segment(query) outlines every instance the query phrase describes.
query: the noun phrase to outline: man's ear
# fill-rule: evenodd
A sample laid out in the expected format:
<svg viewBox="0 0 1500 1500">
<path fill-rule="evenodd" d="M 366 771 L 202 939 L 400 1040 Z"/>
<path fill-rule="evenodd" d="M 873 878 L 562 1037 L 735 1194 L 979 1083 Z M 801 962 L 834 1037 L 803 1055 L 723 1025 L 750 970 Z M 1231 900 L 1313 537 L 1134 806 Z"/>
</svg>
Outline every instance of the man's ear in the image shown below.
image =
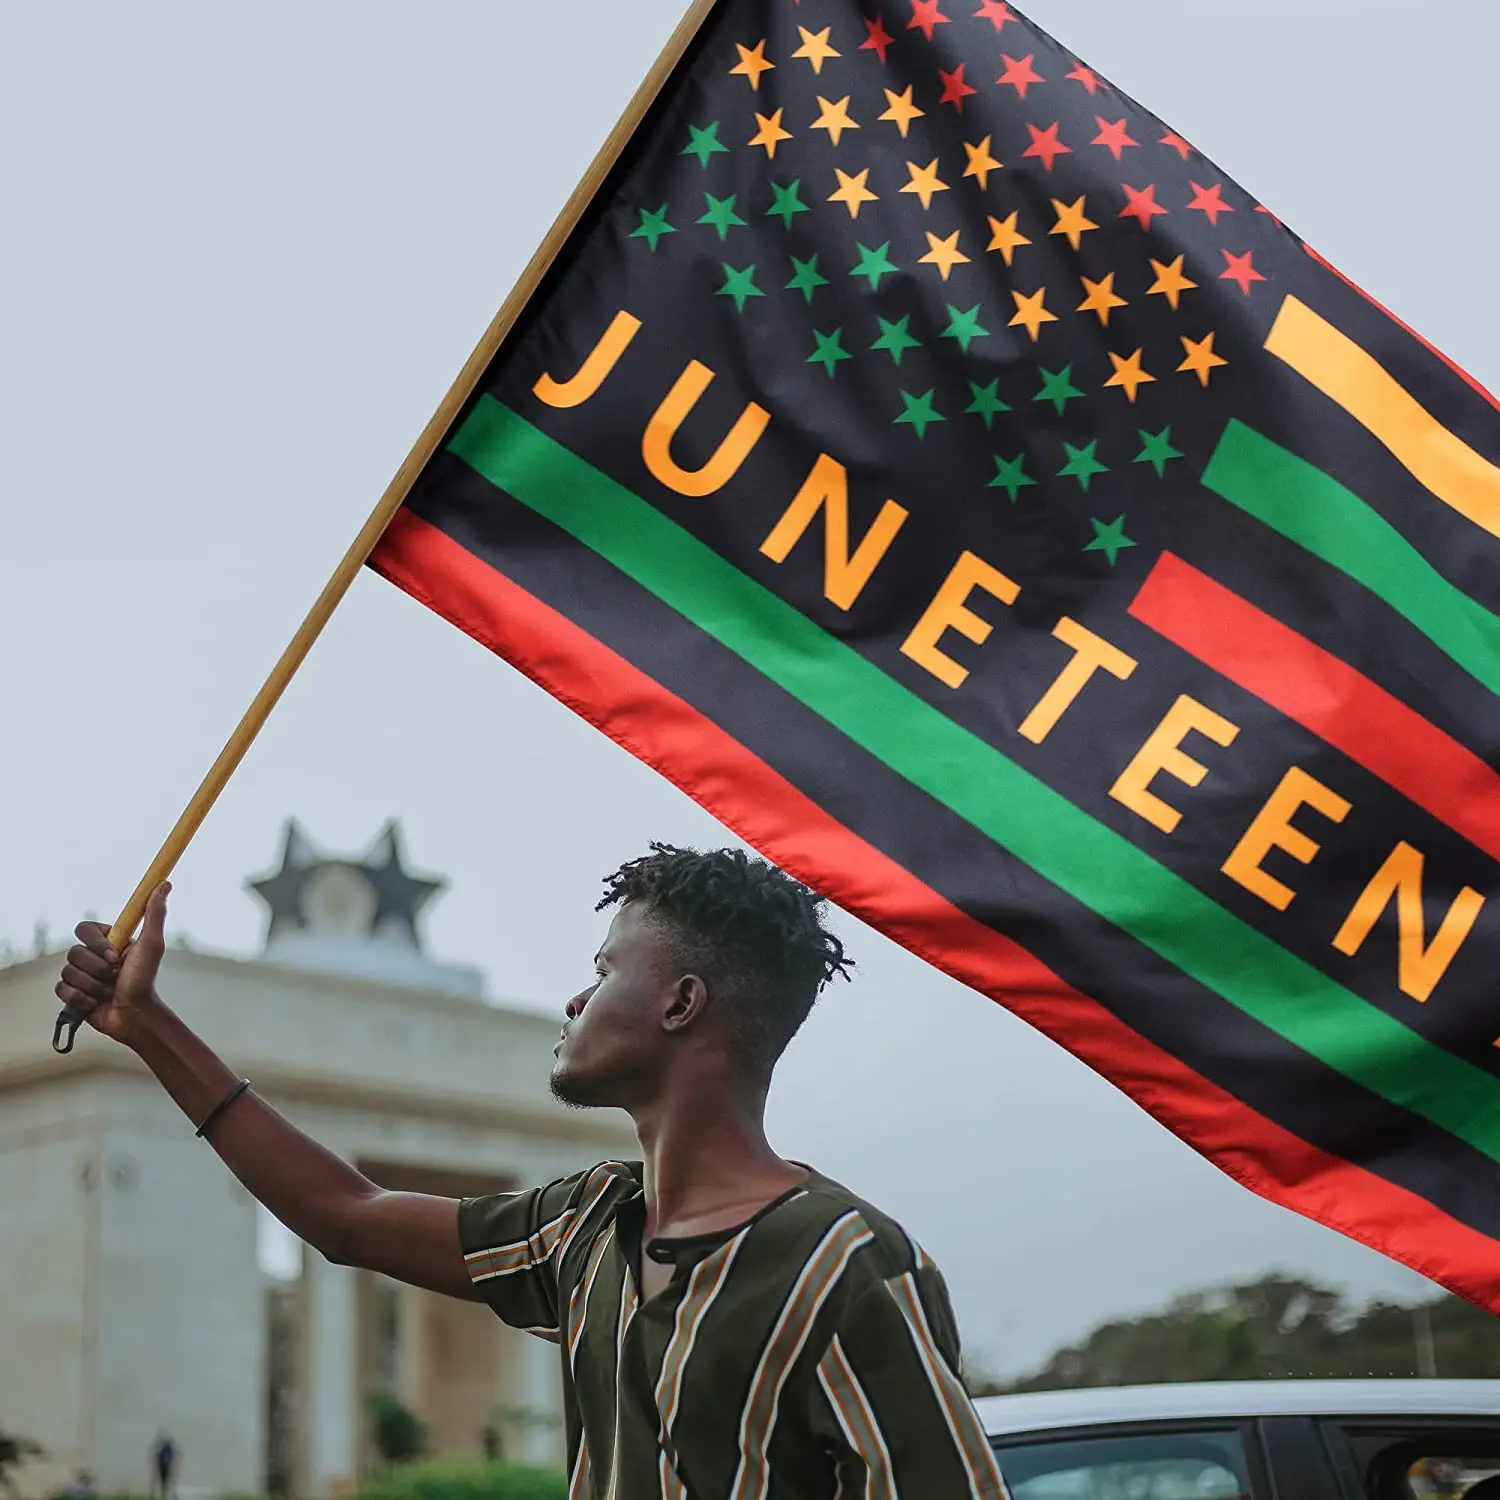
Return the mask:
<svg viewBox="0 0 1500 1500">
<path fill-rule="evenodd" d="M 663 1029 L 675 1033 L 682 1032 L 699 1020 L 708 1007 L 709 999 L 708 987 L 701 977 L 694 975 L 686 975 L 676 981 L 671 1000 L 663 1016 Z"/>
</svg>

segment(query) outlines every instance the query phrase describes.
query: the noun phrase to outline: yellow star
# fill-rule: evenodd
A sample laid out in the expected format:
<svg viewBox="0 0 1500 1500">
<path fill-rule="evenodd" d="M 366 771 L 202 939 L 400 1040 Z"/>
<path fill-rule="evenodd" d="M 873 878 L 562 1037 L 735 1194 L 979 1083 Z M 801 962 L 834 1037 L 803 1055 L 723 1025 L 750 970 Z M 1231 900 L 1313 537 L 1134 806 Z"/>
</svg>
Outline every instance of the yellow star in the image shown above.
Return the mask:
<svg viewBox="0 0 1500 1500">
<path fill-rule="evenodd" d="M 1213 369 L 1227 365 L 1228 361 L 1213 352 L 1215 334 L 1211 331 L 1204 339 L 1195 342 L 1183 336 L 1181 340 L 1187 356 L 1177 368 L 1180 372 L 1189 371 L 1197 374 L 1203 387 L 1207 387 Z"/>
<path fill-rule="evenodd" d="M 1017 308 L 1017 313 L 1010 321 L 1009 326 L 1022 326 L 1026 328 L 1034 344 L 1038 341 L 1041 325 L 1059 319 L 1044 307 L 1046 291 L 1045 285 L 1029 297 L 1016 291 L 1012 292 Z"/>
<path fill-rule="evenodd" d="M 768 158 L 774 159 L 778 143 L 792 138 L 792 133 L 782 128 L 782 118 L 785 108 L 779 108 L 770 116 L 764 116 L 756 112 L 755 117 L 760 130 L 747 144 L 754 146 L 761 146 L 766 149 Z"/>
<path fill-rule="evenodd" d="M 987 215 L 992 232 L 992 239 L 986 250 L 991 252 L 998 251 L 1003 255 L 1007 267 L 1012 266 L 1015 249 L 1033 243 L 1018 231 L 1017 226 L 1019 210 L 1013 212 L 1003 221 Z"/>
<path fill-rule="evenodd" d="M 1086 198 L 1082 196 L 1070 206 L 1066 206 L 1059 200 L 1053 199 L 1052 204 L 1057 216 L 1057 223 L 1050 233 L 1054 235 L 1063 234 L 1067 236 L 1073 249 L 1077 251 L 1080 246 L 1082 234 L 1097 229 L 1098 225 L 1087 218 L 1085 213 Z"/>
<path fill-rule="evenodd" d="M 1173 311 L 1178 310 L 1180 297 L 1183 291 L 1197 288 L 1198 284 L 1187 278 L 1183 272 L 1185 256 L 1180 254 L 1170 265 L 1165 265 L 1152 259 L 1150 263 L 1156 274 L 1156 280 L 1147 293 L 1167 296 Z"/>
<path fill-rule="evenodd" d="M 1088 295 L 1077 311 L 1091 311 L 1097 314 L 1103 326 L 1108 326 L 1110 315 L 1114 308 L 1128 305 L 1127 301 L 1115 294 L 1113 286 L 1115 273 L 1111 272 L 1098 282 L 1085 278 L 1079 278 Z"/>
<path fill-rule="evenodd" d="M 830 196 L 828 202 L 843 202 L 848 208 L 851 218 L 857 218 L 862 204 L 867 202 L 878 201 L 878 196 L 869 190 L 867 184 L 869 169 L 863 170 L 852 177 L 841 170 L 835 169 L 836 176 L 839 180 L 839 189 Z"/>
<path fill-rule="evenodd" d="M 958 249 L 959 231 L 955 231 L 944 241 L 929 230 L 926 234 L 929 245 L 929 253 L 920 258 L 919 264 L 933 264 L 937 266 L 944 281 L 948 279 L 952 269 L 956 264 L 968 264 L 971 260 Z"/>
<path fill-rule="evenodd" d="M 934 158 L 925 168 L 920 168 L 914 163 L 907 161 L 910 180 L 901 190 L 902 193 L 913 193 L 919 196 L 924 210 L 928 210 L 934 195 L 938 192 L 950 190 L 948 186 L 937 177 L 938 158 Z"/>
<path fill-rule="evenodd" d="M 1111 352 L 1109 356 L 1114 366 L 1114 373 L 1105 383 L 1105 387 L 1119 387 L 1124 389 L 1130 402 L 1134 404 L 1139 386 L 1145 383 L 1153 383 L 1156 378 L 1143 369 L 1142 363 L 1144 348 L 1139 348 L 1127 359 Z"/>
<path fill-rule="evenodd" d="M 757 93 L 762 74 L 766 71 L 772 69 L 776 66 L 765 58 L 764 51 L 767 45 L 767 39 L 763 38 L 753 49 L 737 43 L 735 44 L 740 57 L 739 64 L 730 70 L 731 75 L 745 75 L 753 88 Z"/>
<path fill-rule="evenodd" d="M 828 130 L 834 145 L 838 145 L 843 131 L 861 128 L 848 114 L 849 95 L 834 104 L 821 96 L 817 97 L 821 112 L 820 116 L 810 128 Z"/>
<path fill-rule="evenodd" d="M 965 177 L 978 177 L 981 190 L 987 189 L 987 181 L 990 171 L 1003 169 L 1003 163 L 994 158 L 990 153 L 991 137 L 987 136 L 978 145 L 963 143 L 968 157 L 968 163 L 964 173 Z"/>
<path fill-rule="evenodd" d="M 806 28 L 798 26 L 804 44 L 791 55 L 795 58 L 804 58 L 810 62 L 815 74 L 820 74 L 824 62 L 829 58 L 836 58 L 842 56 L 828 42 L 832 27 L 827 27 L 815 35 Z"/>
<path fill-rule="evenodd" d="M 885 113 L 878 117 L 880 121 L 889 121 L 896 124 L 904 140 L 907 136 L 912 120 L 925 116 L 925 112 L 914 105 L 913 98 L 913 86 L 908 86 L 901 96 L 888 89 L 884 90 L 889 107 Z"/>
</svg>

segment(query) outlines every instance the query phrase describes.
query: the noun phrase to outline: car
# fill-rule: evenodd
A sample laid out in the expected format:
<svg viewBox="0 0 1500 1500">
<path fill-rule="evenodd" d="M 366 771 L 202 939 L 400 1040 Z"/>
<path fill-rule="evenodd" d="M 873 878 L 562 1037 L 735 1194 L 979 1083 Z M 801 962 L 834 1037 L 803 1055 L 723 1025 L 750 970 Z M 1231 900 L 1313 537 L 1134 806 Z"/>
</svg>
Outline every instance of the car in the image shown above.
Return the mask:
<svg viewBox="0 0 1500 1500">
<path fill-rule="evenodd" d="M 1500 1380 L 1278 1380 L 1084 1389 L 979 1398 L 976 1404 L 1014 1500 L 1457 1500 L 1500 1500 Z"/>
</svg>

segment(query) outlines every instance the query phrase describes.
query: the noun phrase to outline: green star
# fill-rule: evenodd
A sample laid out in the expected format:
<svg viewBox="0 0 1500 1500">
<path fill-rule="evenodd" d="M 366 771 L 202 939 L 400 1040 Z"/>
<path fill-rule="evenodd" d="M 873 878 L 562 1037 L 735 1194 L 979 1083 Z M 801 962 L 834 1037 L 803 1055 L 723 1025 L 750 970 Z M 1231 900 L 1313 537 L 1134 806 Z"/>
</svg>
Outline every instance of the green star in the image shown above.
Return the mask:
<svg viewBox="0 0 1500 1500">
<path fill-rule="evenodd" d="M 1024 452 L 1009 462 L 995 455 L 996 474 L 987 487 L 1006 489 L 1010 503 L 1016 503 L 1020 489 L 1036 486 L 1037 481 L 1026 473 L 1025 464 L 1025 456 Z"/>
<path fill-rule="evenodd" d="M 1097 475 L 1109 472 L 1109 468 L 1098 461 L 1096 455 L 1098 444 L 1096 440 L 1079 449 L 1065 442 L 1063 446 L 1069 457 L 1069 461 L 1059 472 L 1059 477 L 1074 477 L 1078 480 L 1084 493 L 1089 490 L 1092 480 Z"/>
<path fill-rule="evenodd" d="M 947 420 L 933 406 L 935 388 L 918 397 L 904 391 L 900 392 L 905 408 L 903 414 L 895 419 L 894 425 L 910 425 L 915 428 L 919 439 L 925 438 L 926 428 L 933 423 Z"/>
<path fill-rule="evenodd" d="M 853 358 L 842 346 L 843 331 L 841 327 L 826 335 L 815 330 L 814 335 L 817 346 L 814 353 L 808 358 L 807 363 L 823 363 L 830 378 L 834 377 L 837 363 Z"/>
<path fill-rule="evenodd" d="M 957 340 L 966 355 L 971 344 L 975 339 L 989 337 L 989 332 L 980 325 L 978 318 L 981 304 L 977 304 L 966 312 L 962 312 L 952 305 L 946 306 L 951 322 L 941 337 Z"/>
<path fill-rule="evenodd" d="M 736 194 L 721 200 L 708 193 L 704 194 L 709 209 L 696 223 L 712 225 L 717 231 L 721 242 L 726 238 L 730 227 L 746 227 L 746 221 L 735 213 Z"/>
<path fill-rule="evenodd" d="M 718 140 L 719 122 L 715 121 L 702 128 L 690 125 L 690 142 L 680 155 L 696 155 L 705 169 L 713 155 L 720 154 L 727 154 L 730 149 Z"/>
<path fill-rule="evenodd" d="M 999 378 L 982 387 L 976 382 L 969 382 L 973 400 L 964 413 L 980 415 L 984 421 L 987 430 L 992 429 L 994 417 L 1001 412 L 1009 412 L 1013 409 L 999 397 L 998 390 Z"/>
<path fill-rule="evenodd" d="M 723 267 L 726 277 L 725 285 L 719 289 L 716 295 L 733 297 L 738 313 L 743 313 L 747 301 L 751 298 L 762 297 L 766 294 L 755 285 L 754 278 L 755 268 L 754 264 L 739 271 L 724 262 Z"/>
<path fill-rule="evenodd" d="M 882 335 L 872 344 L 871 349 L 889 353 L 895 365 L 899 366 L 905 352 L 909 349 L 920 347 L 920 342 L 909 334 L 910 315 L 905 315 L 897 323 L 878 318 Z"/>
<path fill-rule="evenodd" d="M 1107 525 L 1096 518 L 1090 518 L 1095 534 L 1094 539 L 1082 550 L 1086 552 L 1105 551 L 1110 566 L 1114 567 L 1119 551 L 1137 546 L 1124 532 L 1125 518 L 1123 514 Z"/>
<path fill-rule="evenodd" d="M 809 206 L 802 202 L 800 196 L 800 179 L 796 179 L 786 187 L 772 181 L 771 186 L 774 196 L 773 204 L 767 211 L 767 216 L 781 216 L 787 229 L 791 228 L 793 219 L 797 214 L 811 212 Z"/>
<path fill-rule="evenodd" d="M 815 253 L 806 262 L 791 256 L 795 276 L 786 284 L 786 289 L 801 291 L 807 303 L 811 303 L 815 292 L 818 288 L 828 285 L 828 281 L 818 271 L 819 256 Z"/>
<path fill-rule="evenodd" d="M 673 225 L 667 222 L 668 205 L 664 204 L 655 213 L 640 209 L 641 225 L 632 232 L 630 237 L 647 239 L 652 253 L 656 251 L 660 240 L 663 236 L 677 232 Z"/>
<path fill-rule="evenodd" d="M 1034 399 L 1039 402 L 1050 401 L 1054 403 L 1058 414 L 1062 415 L 1066 405 L 1071 399 L 1082 399 L 1085 394 L 1071 383 L 1072 364 L 1057 373 L 1042 369 L 1043 386 Z"/>
<path fill-rule="evenodd" d="M 887 241 L 877 249 L 871 249 L 861 244 L 857 247 L 860 254 L 860 263 L 850 271 L 851 276 L 866 276 L 869 280 L 872 291 L 877 290 L 881 278 L 887 274 L 897 274 L 898 268 L 889 260 L 888 253 L 891 241 Z"/>
<path fill-rule="evenodd" d="M 1158 434 L 1152 435 L 1142 429 L 1138 429 L 1139 435 L 1145 446 L 1135 460 L 1136 463 L 1150 462 L 1155 468 L 1159 478 L 1164 478 L 1166 465 L 1169 461 L 1181 458 L 1185 456 L 1170 444 L 1171 427 L 1167 426 Z"/>
</svg>

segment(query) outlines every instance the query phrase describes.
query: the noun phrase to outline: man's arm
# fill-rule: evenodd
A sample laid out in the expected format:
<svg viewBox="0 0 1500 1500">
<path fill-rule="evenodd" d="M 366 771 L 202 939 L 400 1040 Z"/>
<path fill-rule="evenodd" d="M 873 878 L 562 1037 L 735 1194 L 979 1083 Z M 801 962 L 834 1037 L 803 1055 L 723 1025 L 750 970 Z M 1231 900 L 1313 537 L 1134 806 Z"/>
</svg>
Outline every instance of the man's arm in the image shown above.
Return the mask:
<svg viewBox="0 0 1500 1500">
<path fill-rule="evenodd" d="M 250 1090 L 215 1119 L 205 1138 L 247 1190 L 287 1227 L 334 1263 L 360 1266 L 416 1286 L 466 1300 L 479 1300 L 460 1247 L 457 1200 L 382 1190 L 347 1163 L 306 1136 Z M 235 1086 L 238 1077 L 155 993 L 156 974 L 163 954 L 167 886 L 153 894 L 139 940 L 122 957 L 109 948 L 107 930 L 95 922 L 80 925 L 55 992 L 60 1000 L 85 1012 L 92 1027 L 135 1051 L 196 1127 L 201 1124 Z"/>
</svg>

